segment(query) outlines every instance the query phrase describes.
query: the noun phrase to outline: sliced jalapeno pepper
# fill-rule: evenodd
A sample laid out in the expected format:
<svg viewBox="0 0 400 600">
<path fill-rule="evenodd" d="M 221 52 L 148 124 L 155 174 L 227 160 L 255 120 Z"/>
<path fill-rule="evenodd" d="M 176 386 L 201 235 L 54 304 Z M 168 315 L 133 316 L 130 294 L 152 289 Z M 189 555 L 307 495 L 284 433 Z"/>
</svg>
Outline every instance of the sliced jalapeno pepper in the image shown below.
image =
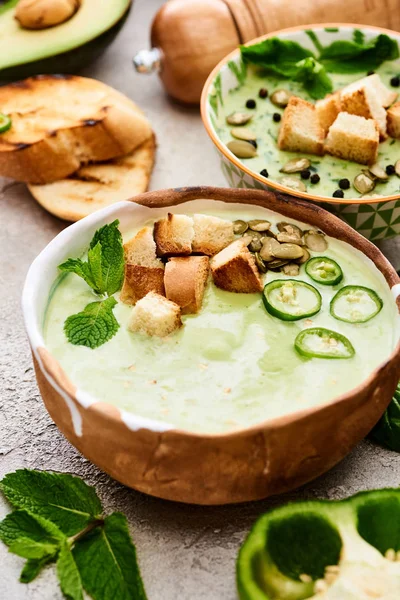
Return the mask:
<svg viewBox="0 0 400 600">
<path fill-rule="evenodd" d="M 366 287 L 360 286 L 345 286 L 339 290 L 333 298 L 330 304 L 330 312 L 333 317 L 339 320 L 350 323 L 364 323 L 370 320 L 380 312 L 383 306 L 383 302 L 379 296 L 372 290 Z"/>
<path fill-rule="evenodd" d="M 263 296 L 263 301 L 266 309 L 269 313 L 278 318 L 285 321 L 293 321 L 312 316 L 320 311 L 322 302 L 322 297 L 318 290 L 311 285 L 301 280 L 287 279 L 277 279 L 269 283 L 264 287 Z"/>
<path fill-rule="evenodd" d="M 5 132 L 11 128 L 12 122 L 11 118 L 7 115 L 2 113 L 0 113 L 0 133 L 4 133 Z"/>
<path fill-rule="evenodd" d="M 307 261 L 305 268 L 307 274 L 315 281 L 324 285 L 337 285 L 343 278 L 343 273 L 341 268 L 337 262 L 327 257 L 321 256 L 314 257 Z"/>
<path fill-rule="evenodd" d="M 310 358 L 326 358 L 341 359 L 350 358 L 355 355 L 355 350 L 351 343 L 346 337 L 339 333 L 325 328 L 316 327 L 306 329 L 300 332 L 297 336 L 294 343 L 295 349 L 301 355 Z"/>
</svg>

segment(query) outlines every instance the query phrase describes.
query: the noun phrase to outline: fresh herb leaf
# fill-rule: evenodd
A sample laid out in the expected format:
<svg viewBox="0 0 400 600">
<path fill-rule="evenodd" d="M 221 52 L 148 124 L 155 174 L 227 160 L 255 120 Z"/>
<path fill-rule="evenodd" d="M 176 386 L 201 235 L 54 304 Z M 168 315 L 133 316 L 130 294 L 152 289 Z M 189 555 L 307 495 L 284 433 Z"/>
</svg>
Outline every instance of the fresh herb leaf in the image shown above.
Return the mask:
<svg viewBox="0 0 400 600">
<path fill-rule="evenodd" d="M 53 560 L 53 557 L 45 557 L 41 559 L 29 559 L 25 564 L 22 570 L 20 577 L 20 583 L 29 583 L 35 579 L 39 574 L 44 567 Z"/>
<path fill-rule="evenodd" d="M 54 558 L 59 549 L 59 546 L 46 542 L 39 542 L 25 537 L 21 537 L 12 543 L 9 547 L 10 552 L 24 558 L 40 560 L 44 558 Z"/>
<path fill-rule="evenodd" d="M 81 578 L 69 545 L 66 542 L 62 547 L 59 554 L 57 562 L 57 573 L 61 589 L 65 597 L 69 600 L 83 600 L 83 591 Z"/>
<path fill-rule="evenodd" d="M 91 274 L 95 285 L 94 289 L 101 290 L 101 294 L 105 288 L 103 280 L 102 259 L 102 247 L 99 241 L 94 247 L 89 249 L 88 254 L 88 263 Z"/>
<path fill-rule="evenodd" d="M 365 40 L 365 35 L 362 31 L 358 29 L 354 29 L 353 34 L 353 40 L 356 44 L 363 45 Z"/>
<path fill-rule="evenodd" d="M 110 297 L 105 300 L 88 304 L 82 312 L 72 315 L 65 320 L 64 329 L 69 342 L 75 345 L 82 345 L 93 349 L 102 345 L 113 337 L 119 329 L 119 324 L 113 313 L 113 309 L 117 302 L 114 297 Z"/>
<path fill-rule="evenodd" d="M 26 538 L 39 543 L 49 543 L 55 545 L 60 545 L 65 538 L 64 534 L 60 530 L 57 526 L 37 514 L 32 514 L 26 510 L 16 510 L 6 516 L 4 520 L 0 523 L 0 538 L 6 545 L 10 546 L 15 542 L 22 538 Z"/>
<path fill-rule="evenodd" d="M 7 542 L 2 535 L 2 530 L 9 540 L 12 533 L 12 519 L 17 519 L 16 515 L 23 513 L 28 538 L 40 541 L 38 525 L 47 530 L 54 523 L 63 533 L 70 536 L 82 530 L 102 513 L 102 507 L 94 489 L 79 478 L 68 474 L 58 474 L 41 471 L 23 469 L 6 475 L 0 483 L 0 489 L 15 508 L 24 508 L 39 516 L 33 517 L 24 511 L 17 511 L 8 516 L 0 525 L 0 539 Z M 17 528 L 22 529 L 22 515 L 20 515 L 16 523 Z M 40 517 L 47 519 L 52 523 L 45 522 Z M 32 536 L 28 533 L 32 527 Z M 55 528 L 51 534 L 55 534 Z M 10 522 L 6 523 L 8 518 Z"/>
<path fill-rule="evenodd" d="M 371 436 L 377 441 L 386 447 L 397 452 L 400 452 L 400 382 L 392 400 L 384 414 L 372 431 Z"/>
<path fill-rule="evenodd" d="M 240 46 L 242 58 L 244 62 L 254 64 L 274 74 L 289 78 L 293 77 L 298 71 L 296 64 L 300 61 L 308 57 L 314 57 L 313 53 L 296 42 L 286 40 L 282 40 L 276 37 L 272 37 L 253 45 L 249 46 L 244 45 Z"/>
<path fill-rule="evenodd" d="M 119 220 L 116 220 L 110 224 L 106 224 L 95 233 L 90 245 L 91 250 L 99 243 L 101 244 L 101 262 L 103 277 L 103 290 L 110 296 L 121 289 L 124 277 L 124 254 L 122 236 L 118 228 Z"/>
<path fill-rule="evenodd" d="M 83 279 L 98 295 L 103 293 L 101 288 L 97 288 L 95 280 L 92 272 L 89 263 L 78 259 L 69 258 L 66 262 L 63 263 L 58 267 L 61 271 L 74 273 Z"/>
<path fill-rule="evenodd" d="M 126 519 L 122 513 L 114 513 L 104 519 L 104 527 L 94 529 L 76 543 L 73 552 L 74 557 L 79 570 L 84 588 L 89 595 L 95 600 L 146 600 L 146 596 L 137 562 L 136 551 L 130 537 Z"/>
<path fill-rule="evenodd" d="M 385 60 L 396 60 L 399 56 L 398 42 L 385 34 L 381 34 L 366 43 L 359 43 L 355 41 L 347 41 L 343 40 L 334 42 L 322 50 L 319 59 L 324 65 L 329 72 L 342 73 L 355 73 L 365 71 L 376 70 Z"/>
<path fill-rule="evenodd" d="M 318 51 L 319 53 L 323 48 L 323 46 L 320 41 L 316 33 L 312 30 L 305 30 L 305 32 L 313 43 L 316 48 Z"/>
<path fill-rule="evenodd" d="M 331 80 L 327 74 L 324 67 L 312 57 L 308 57 L 297 63 L 298 70 L 294 78 L 297 81 L 302 82 L 304 87 L 313 99 L 319 99 L 323 98 L 333 90 L 333 85 Z"/>
</svg>

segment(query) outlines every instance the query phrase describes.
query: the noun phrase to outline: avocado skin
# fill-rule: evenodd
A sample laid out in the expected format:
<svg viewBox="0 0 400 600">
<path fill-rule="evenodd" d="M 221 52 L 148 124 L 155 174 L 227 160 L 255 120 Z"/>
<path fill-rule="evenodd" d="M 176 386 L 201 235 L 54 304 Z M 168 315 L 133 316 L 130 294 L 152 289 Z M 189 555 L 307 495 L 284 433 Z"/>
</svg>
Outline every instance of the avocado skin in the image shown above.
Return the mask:
<svg viewBox="0 0 400 600">
<path fill-rule="evenodd" d="M 40 74 L 49 74 L 56 73 L 75 74 L 91 63 L 98 59 L 101 55 L 113 41 L 123 26 L 131 10 L 132 4 L 131 2 L 127 10 L 117 23 L 99 36 L 80 46 L 66 52 L 35 61 L 14 66 L 0 70 L 0 83 L 7 83 Z"/>
</svg>

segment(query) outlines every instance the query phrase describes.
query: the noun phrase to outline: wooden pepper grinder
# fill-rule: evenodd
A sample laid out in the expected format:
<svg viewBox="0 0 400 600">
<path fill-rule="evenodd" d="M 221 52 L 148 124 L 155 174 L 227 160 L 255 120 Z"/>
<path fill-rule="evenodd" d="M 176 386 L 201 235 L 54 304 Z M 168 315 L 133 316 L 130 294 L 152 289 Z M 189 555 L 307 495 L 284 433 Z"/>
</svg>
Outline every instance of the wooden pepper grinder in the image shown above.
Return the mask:
<svg viewBox="0 0 400 600">
<path fill-rule="evenodd" d="M 134 58 L 134 65 L 138 72 L 147 73 L 158 71 L 167 93 L 180 102 L 191 104 L 199 103 L 201 92 L 207 77 L 216 64 L 239 45 L 261 35 L 296 25 L 336 22 L 373 25 L 396 30 L 400 30 L 400 0 L 386 0 L 383 7 L 382 0 L 169 0 L 157 13 L 152 24 L 151 35 L 152 50 L 141 50 Z"/>
</svg>

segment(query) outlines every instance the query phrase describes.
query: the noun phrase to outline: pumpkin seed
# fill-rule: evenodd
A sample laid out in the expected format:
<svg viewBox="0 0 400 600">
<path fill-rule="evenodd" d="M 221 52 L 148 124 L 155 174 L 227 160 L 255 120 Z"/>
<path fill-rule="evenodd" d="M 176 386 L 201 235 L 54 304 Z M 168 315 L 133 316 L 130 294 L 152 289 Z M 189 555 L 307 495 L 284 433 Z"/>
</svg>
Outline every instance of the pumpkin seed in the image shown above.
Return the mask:
<svg viewBox="0 0 400 600">
<path fill-rule="evenodd" d="M 280 232 L 277 236 L 277 240 L 282 243 L 291 243 L 299 245 L 303 245 L 302 239 L 297 234 L 291 234 L 284 232 Z"/>
<path fill-rule="evenodd" d="M 282 270 L 285 275 L 292 276 L 298 276 L 300 271 L 300 267 L 299 264 L 293 263 L 288 263 L 282 267 Z"/>
<path fill-rule="evenodd" d="M 308 261 L 311 257 L 311 256 L 308 250 L 304 247 L 302 248 L 303 252 L 303 256 L 296 260 L 296 263 L 300 265 L 303 264 Z"/>
<path fill-rule="evenodd" d="M 248 222 L 248 225 L 250 229 L 256 232 L 264 232 L 268 230 L 271 226 L 271 223 L 268 221 L 256 219 Z"/>
<path fill-rule="evenodd" d="M 275 258 L 284 259 L 295 259 L 299 258 L 303 255 L 303 251 L 301 247 L 295 244 L 289 243 L 280 244 L 279 248 L 275 248 L 272 253 Z"/>
<path fill-rule="evenodd" d="M 386 181 L 390 178 L 389 177 L 385 170 L 379 164 L 375 164 L 370 167 L 366 173 L 367 175 L 372 176 L 380 181 Z"/>
<path fill-rule="evenodd" d="M 248 247 L 251 252 L 259 252 L 262 248 L 263 243 L 260 238 L 254 237 L 253 237 Z"/>
<path fill-rule="evenodd" d="M 268 261 L 267 267 L 272 270 L 279 269 L 283 266 L 289 263 L 289 260 L 284 260 L 276 259 L 269 262 Z"/>
<path fill-rule="evenodd" d="M 265 273 L 267 272 L 267 268 L 264 262 L 260 256 L 258 252 L 256 252 L 255 255 L 255 259 L 257 266 L 260 271 L 260 272 Z"/>
<path fill-rule="evenodd" d="M 253 238 L 252 236 L 245 233 L 241 238 L 247 247 L 252 242 Z"/>
<path fill-rule="evenodd" d="M 363 194 L 367 193 L 371 191 L 375 188 L 375 181 L 369 176 L 364 173 L 360 173 L 360 174 L 356 176 L 353 182 L 354 187 L 359 193 Z"/>
<path fill-rule="evenodd" d="M 290 177 L 283 177 L 278 180 L 279 184 L 280 183 L 284 186 L 285 186 L 296 191 L 304 192 L 308 191 L 305 185 L 301 180 Z"/>
<path fill-rule="evenodd" d="M 245 221 L 241 220 L 235 220 L 233 223 L 233 230 L 234 234 L 242 234 L 246 232 L 248 228 L 248 224 Z"/>
<path fill-rule="evenodd" d="M 275 91 L 274 91 L 270 98 L 271 102 L 276 106 L 280 107 L 281 108 L 285 108 L 287 105 L 291 96 L 291 95 L 287 90 L 283 89 L 279 89 Z"/>
<path fill-rule="evenodd" d="M 396 175 L 400 177 L 400 160 L 397 160 L 395 164 L 395 171 Z"/>
<path fill-rule="evenodd" d="M 231 128 L 230 134 L 234 137 L 241 140 L 250 141 L 256 141 L 257 137 L 255 133 L 248 129 L 244 127 L 237 127 L 232 129 Z"/>
<path fill-rule="evenodd" d="M 252 115 L 248 113 L 236 112 L 234 112 L 227 116 L 226 119 L 227 123 L 231 125 L 235 125 L 239 126 L 247 124 L 251 119 Z"/>
<path fill-rule="evenodd" d="M 289 174 L 293 173 L 297 173 L 309 168 L 311 164 L 310 160 L 306 158 L 296 158 L 298 159 L 293 159 L 287 162 L 280 170 L 280 172 Z"/>
<path fill-rule="evenodd" d="M 234 140 L 227 143 L 227 147 L 236 157 L 241 158 L 249 158 L 256 157 L 257 153 L 256 149 L 250 142 L 242 140 Z"/>
<path fill-rule="evenodd" d="M 276 239 L 267 237 L 269 238 L 264 239 L 261 250 L 260 251 L 260 257 L 265 261 L 272 261 L 274 257 L 274 250 L 275 250 L 280 247 L 279 243 Z"/>
<path fill-rule="evenodd" d="M 304 240 L 307 247 L 312 251 L 321 252 L 326 250 L 328 246 L 327 242 L 325 238 L 324 234 L 318 232 L 314 230 L 310 230 L 304 233 Z"/>
<path fill-rule="evenodd" d="M 284 222 L 280 222 L 276 224 L 279 232 L 284 232 L 290 234 L 292 234 L 297 233 L 297 234 L 300 238 L 303 236 L 303 232 L 297 225 L 290 223 Z"/>
</svg>

